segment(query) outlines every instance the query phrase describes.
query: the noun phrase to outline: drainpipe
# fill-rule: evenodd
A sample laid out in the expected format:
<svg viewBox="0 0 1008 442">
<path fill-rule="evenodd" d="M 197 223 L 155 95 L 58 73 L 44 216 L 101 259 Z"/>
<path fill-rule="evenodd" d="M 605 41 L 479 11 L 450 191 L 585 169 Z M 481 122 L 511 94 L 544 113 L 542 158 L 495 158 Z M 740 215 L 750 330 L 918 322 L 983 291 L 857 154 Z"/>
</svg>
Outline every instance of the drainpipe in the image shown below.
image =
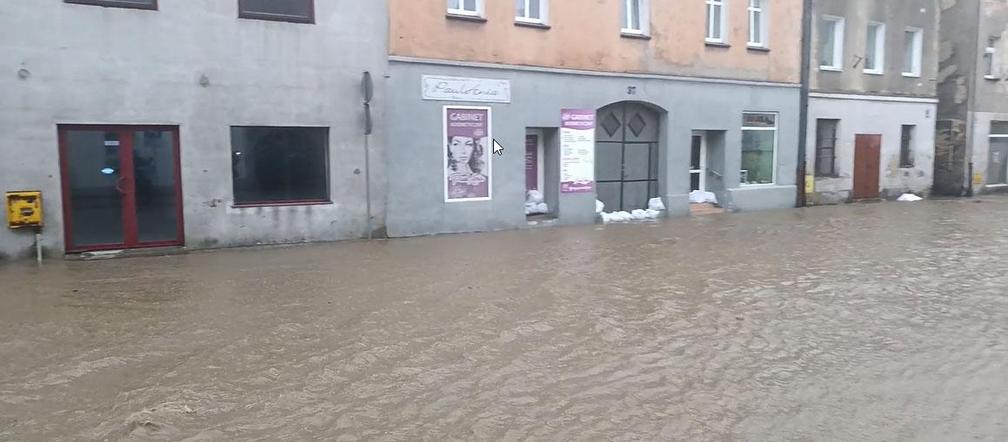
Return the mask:
<svg viewBox="0 0 1008 442">
<path fill-rule="evenodd" d="M 799 113 L 799 134 L 797 158 L 797 196 L 796 207 L 806 207 L 806 171 L 807 149 L 808 113 L 810 86 L 811 62 L 812 0 L 803 0 L 802 19 L 801 72 L 801 79 Z"/>
</svg>

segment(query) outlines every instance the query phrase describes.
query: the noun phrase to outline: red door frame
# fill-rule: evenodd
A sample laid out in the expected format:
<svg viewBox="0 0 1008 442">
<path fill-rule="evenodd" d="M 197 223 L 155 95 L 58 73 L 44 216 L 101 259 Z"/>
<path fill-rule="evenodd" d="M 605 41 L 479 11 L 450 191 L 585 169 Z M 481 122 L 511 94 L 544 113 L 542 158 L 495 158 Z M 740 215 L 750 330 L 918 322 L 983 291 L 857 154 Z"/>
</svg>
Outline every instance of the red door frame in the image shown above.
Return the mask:
<svg viewBox="0 0 1008 442">
<path fill-rule="evenodd" d="M 64 246 L 67 253 L 92 251 L 141 248 L 180 246 L 185 245 L 182 194 L 179 127 L 168 125 L 101 125 L 79 124 L 57 124 L 63 212 L 64 234 Z M 119 153 L 122 187 L 122 203 L 123 243 L 99 244 L 75 247 L 73 241 L 71 194 L 69 172 L 70 168 L 66 132 L 72 130 L 115 132 L 120 134 L 120 148 Z M 136 203 L 133 155 L 133 133 L 139 130 L 162 131 L 172 133 L 173 139 L 174 175 L 175 179 L 176 233 L 176 240 L 164 241 L 140 242 L 138 238 L 138 226 L 136 214 Z"/>
</svg>

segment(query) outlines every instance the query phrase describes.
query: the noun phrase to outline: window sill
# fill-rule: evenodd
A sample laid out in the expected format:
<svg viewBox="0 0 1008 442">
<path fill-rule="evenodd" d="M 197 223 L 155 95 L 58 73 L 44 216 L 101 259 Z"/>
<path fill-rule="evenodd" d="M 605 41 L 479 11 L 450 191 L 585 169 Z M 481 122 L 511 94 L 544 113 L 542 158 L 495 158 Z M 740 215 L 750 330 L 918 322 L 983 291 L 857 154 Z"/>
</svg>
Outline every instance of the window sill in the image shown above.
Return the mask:
<svg viewBox="0 0 1008 442">
<path fill-rule="evenodd" d="M 705 40 L 705 45 L 709 47 L 728 48 L 732 46 L 722 41 L 719 41 Z"/>
<path fill-rule="evenodd" d="M 764 46 L 748 45 L 747 44 L 747 49 L 748 51 L 759 52 L 770 52 L 770 48 Z"/>
<path fill-rule="evenodd" d="M 515 26 L 535 28 L 536 29 L 546 30 L 551 29 L 551 26 L 541 22 L 521 20 L 522 19 L 516 19 L 514 23 Z"/>
<path fill-rule="evenodd" d="M 473 22 L 483 23 L 487 22 L 487 18 L 477 15 L 463 14 L 450 12 L 446 14 L 446 18 L 454 20 L 466 21 Z"/>
<path fill-rule="evenodd" d="M 818 175 L 814 175 L 815 180 L 816 179 L 835 179 L 840 178 L 842 177 L 837 174 L 823 175 L 816 174 Z"/>
<path fill-rule="evenodd" d="M 984 187 L 989 188 L 1004 188 L 1008 187 L 1008 184 L 1002 183 L 997 183 L 993 184 L 985 184 Z"/>
<path fill-rule="evenodd" d="M 292 16 L 277 14 L 269 14 L 249 12 L 239 12 L 239 19 L 266 21 L 281 22 L 303 24 L 315 24 L 314 20 L 314 16 L 307 17 L 301 16 Z"/>
<path fill-rule="evenodd" d="M 871 75 L 882 76 L 884 75 L 884 71 L 866 70 L 862 71 L 866 74 Z"/>
<path fill-rule="evenodd" d="M 740 188 L 762 188 L 775 187 L 778 185 L 775 183 L 761 183 L 753 184 L 741 183 L 739 184 Z"/>
<path fill-rule="evenodd" d="M 993 81 L 997 81 L 1000 80 L 1000 77 L 989 75 L 984 75 L 984 79 Z"/>
<path fill-rule="evenodd" d="M 650 40 L 650 36 L 640 31 L 627 30 L 623 29 L 625 30 L 621 30 L 621 37 L 625 38 L 646 40 Z"/>
<path fill-rule="evenodd" d="M 820 66 L 819 69 L 820 71 L 831 72 L 842 72 L 842 68 L 830 66 Z"/>
<path fill-rule="evenodd" d="M 231 206 L 239 209 L 246 208 L 275 207 L 305 206 L 320 205 L 331 205 L 334 203 L 330 200 L 308 200 L 304 201 L 289 201 L 269 202 L 247 203 L 236 203 Z"/>
<path fill-rule="evenodd" d="M 901 75 L 904 77 L 909 78 L 919 78 L 922 76 L 919 74 L 903 72 Z"/>
</svg>

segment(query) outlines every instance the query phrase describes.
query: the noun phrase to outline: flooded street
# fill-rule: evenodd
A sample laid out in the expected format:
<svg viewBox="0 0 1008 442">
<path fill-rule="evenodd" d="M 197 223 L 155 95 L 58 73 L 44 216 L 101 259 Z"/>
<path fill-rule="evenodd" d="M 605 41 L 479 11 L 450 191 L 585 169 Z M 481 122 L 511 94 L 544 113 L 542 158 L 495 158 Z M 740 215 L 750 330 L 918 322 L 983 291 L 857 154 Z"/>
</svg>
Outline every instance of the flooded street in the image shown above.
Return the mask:
<svg viewBox="0 0 1008 442">
<path fill-rule="evenodd" d="M 870 204 L 676 219 L 651 224 L 592 226 L 278 248 L 229 250 L 173 256 L 85 262 L 53 260 L 38 268 L 32 262 L 0 263 L 0 440 L 670 440 L 1008 440 L 1008 198 Z"/>
</svg>

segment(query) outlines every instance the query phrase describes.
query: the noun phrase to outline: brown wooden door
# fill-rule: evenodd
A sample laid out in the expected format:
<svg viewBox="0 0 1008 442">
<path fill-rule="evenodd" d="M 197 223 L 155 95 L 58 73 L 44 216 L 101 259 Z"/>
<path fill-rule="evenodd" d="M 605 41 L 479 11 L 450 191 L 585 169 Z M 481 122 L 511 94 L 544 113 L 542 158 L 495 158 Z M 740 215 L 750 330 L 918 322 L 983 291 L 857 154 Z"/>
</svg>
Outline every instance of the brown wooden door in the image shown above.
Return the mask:
<svg viewBox="0 0 1008 442">
<path fill-rule="evenodd" d="M 855 141 L 853 199 L 870 199 L 879 197 L 881 135 L 872 135 L 858 134 Z"/>
</svg>

